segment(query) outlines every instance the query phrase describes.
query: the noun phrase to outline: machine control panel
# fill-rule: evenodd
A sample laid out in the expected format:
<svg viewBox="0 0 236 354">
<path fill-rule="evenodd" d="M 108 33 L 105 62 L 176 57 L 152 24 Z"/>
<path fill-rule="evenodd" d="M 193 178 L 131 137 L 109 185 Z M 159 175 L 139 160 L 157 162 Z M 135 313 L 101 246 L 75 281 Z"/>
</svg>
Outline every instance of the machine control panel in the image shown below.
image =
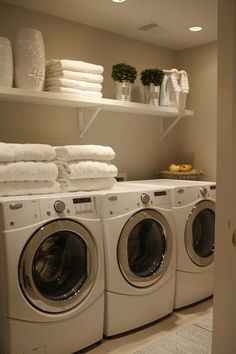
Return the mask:
<svg viewBox="0 0 236 354">
<path fill-rule="evenodd" d="M 142 193 L 140 198 L 143 204 L 145 204 L 145 205 L 149 203 L 150 201 L 150 196 L 146 193 Z"/>
<path fill-rule="evenodd" d="M 54 208 L 57 213 L 61 213 L 64 212 L 66 206 L 65 205 L 64 201 L 60 200 L 56 200 L 54 203 Z"/>
<path fill-rule="evenodd" d="M 202 196 L 206 196 L 208 192 L 208 191 L 206 187 L 200 187 L 200 192 Z"/>
</svg>

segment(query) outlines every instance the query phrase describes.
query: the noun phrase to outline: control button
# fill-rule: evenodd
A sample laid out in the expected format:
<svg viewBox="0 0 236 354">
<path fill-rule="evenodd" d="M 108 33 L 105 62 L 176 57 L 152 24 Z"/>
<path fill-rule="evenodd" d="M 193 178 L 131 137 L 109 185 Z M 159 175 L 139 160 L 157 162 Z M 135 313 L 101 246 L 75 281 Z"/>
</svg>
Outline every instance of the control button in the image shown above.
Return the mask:
<svg viewBox="0 0 236 354">
<path fill-rule="evenodd" d="M 55 200 L 54 207 L 55 211 L 59 213 L 62 213 L 65 209 L 65 203 L 63 201 L 59 200 L 57 200 L 56 202 Z"/>
<path fill-rule="evenodd" d="M 141 200 L 143 203 L 144 204 L 148 204 L 150 200 L 150 198 L 148 194 L 144 193 L 142 193 L 141 196 Z"/>
<path fill-rule="evenodd" d="M 19 202 L 14 202 L 10 204 L 10 209 L 14 209 L 13 210 L 22 208 L 23 207 L 23 203 Z"/>
<path fill-rule="evenodd" d="M 206 196 L 208 192 L 207 188 L 203 187 L 200 187 L 200 192 L 202 196 Z"/>
<path fill-rule="evenodd" d="M 182 194 L 180 193 L 184 193 L 184 189 L 182 188 L 177 188 L 177 193 Z"/>
</svg>

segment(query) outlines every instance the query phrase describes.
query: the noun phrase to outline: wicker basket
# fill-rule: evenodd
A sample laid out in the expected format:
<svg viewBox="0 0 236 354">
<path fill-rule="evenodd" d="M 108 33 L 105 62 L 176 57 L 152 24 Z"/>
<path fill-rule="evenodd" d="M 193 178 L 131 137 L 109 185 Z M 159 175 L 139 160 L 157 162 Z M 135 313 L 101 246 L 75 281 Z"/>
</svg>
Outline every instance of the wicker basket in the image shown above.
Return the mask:
<svg viewBox="0 0 236 354">
<path fill-rule="evenodd" d="M 161 178 L 172 179 L 191 180 L 202 180 L 200 179 L 204 176 L 204 172 L 201 170 L 193 170 L 190 172 L 177 172 L 163 171 L 159 172 L 159 177 Z"/>
</svg>

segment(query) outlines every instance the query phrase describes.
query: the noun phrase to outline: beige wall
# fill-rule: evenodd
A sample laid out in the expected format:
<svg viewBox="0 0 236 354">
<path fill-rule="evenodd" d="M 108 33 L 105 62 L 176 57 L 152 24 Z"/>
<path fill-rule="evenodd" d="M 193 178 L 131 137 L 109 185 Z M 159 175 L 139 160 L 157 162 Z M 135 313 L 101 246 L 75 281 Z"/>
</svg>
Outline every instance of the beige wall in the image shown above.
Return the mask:
<svg viewBox="0 0 236 354">
<path fill-rule="evenodd" d="M 187 71 L 189 75 L 191 93 L 188 97 L 187 105 L 195 112 L 194 117 L 184 118 L 177 127 L 176 132 L 178 138 L 179 158 L 187 162 L 192 162 L 195 167 L 202 169 L 206 172 L 205 180 L 216 180 L 216 137 L 217 115 L 217 107 L 216 103 L 217 97 L 217 42 L 200 46 L 178 52 L 177 57 L 177 65 L 178 69 L 183 69 Z"/>
<path fill-rule="evenodd" d="M 138 41 L 72 22 L 2 3 L 0 7 L 0 35 L 6 36 L 12 40 L 17 29 L 21 27 L 32 27 L 40 29 L 44 38 L 47 58 L 70 58 L 100 64 L 104 66 L 103 96 L 109 98 L 114 98 L 114 84 L 111 77 L 111 68 L 114 63 L 125 62 L 135 66 L 139 72 L 133 91 L 133 100 L 143 102 L 143 88 L 140 82 L 139 77 L 141 70 L 150 67 L 186 69 L 189 74 L 191 91 L 187 103 L 187 108 L 195 110 L 195 116 L 183 119 L 167 136 L 164 140 L 160 142 L 160 121 L 158 117 L 101 112 L 97 117 L 82 140 L 78 141 L 77 111 L 73 109 L 17 104 L 0 103 L 1 124 L 0 135 L 0 141 L 11 142 L 35 142 L 48 143 L 53 145 L 72 144 L 100 144 L 112 146 L 116 152 L 115 162 L 120 172 L 128 172 L 128 179 L 140 179 L 155 178 L 157 172 L 165 168 L 174 161 L 191 162 L 198 168 L 202 168 L 206 173 L 205 179 L 215 179 L 216 151 L 216 43 L 182 51 L 178 53 Z"/>
<path fill-rule="evenodd" d="M 216 243 L 215 272 L 216 274 L 215 285 L 213 335 L 213 354 L 231 354 L 236 353 L 236 342 L 235 338 L 236 318 L 236 307 L 235 303 L 236 295 L 236 278 L 235 274 L 236 266 L 236 249 L 233 243 L 233 233 L 236 229 L 236 162 L 236 99 L 236 20 L 236 5 L 235 0 L 218 0 L 219 45 L 218 66 L 218 80 L 219 84 L 218 97 L 218 140 L 217 153 L 218 157 L 217 172 L 216 238 Z"/>
</svg>

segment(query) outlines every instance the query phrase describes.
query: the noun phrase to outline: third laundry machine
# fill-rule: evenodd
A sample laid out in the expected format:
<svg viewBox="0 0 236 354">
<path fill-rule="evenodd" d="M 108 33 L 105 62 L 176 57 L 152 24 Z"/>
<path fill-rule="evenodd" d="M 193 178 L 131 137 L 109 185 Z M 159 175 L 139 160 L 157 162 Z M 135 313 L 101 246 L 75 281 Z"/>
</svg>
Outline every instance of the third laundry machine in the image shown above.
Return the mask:
<svg viewBox="0 0 236 354">
<path fill-rule="evenodd" d="M 0 198 L 0 280 L 1 284 L 0 295 L 0 353 L 5 354 L 70 354 L 96 342 L 102 339 L 103 335 L 104 307 L 104 261 L 103 244 L 100 215 L 97 200 L 95 195 L 77 193 L 77 194 L 63 194 L 43 196 L 12 197 Z"/>
<path fill-rule="evenodd" d="M 175 285 L 176 259 L 175 228 L 175 224 L 171 207 L 170 192 L 164 188 L 154 188 L 134 186 L 125 186 L 122 181 L 114 190 L 104 194 L 101 198 L 105 261 L 105 309 L 104 332 L 105 336 L 112 336 L 141 326 L 156 320 L 171 313 L 173 308 Z"/>
<path fill-rule="evenodd" d="M 216 192 L 216 182 L 196 181 L 157 179 L 153 180 L 127 182 L 133 184 L 154 186 L 171 188 L 171 196 L 173 211 L 175 217 L 177 234 L 176 232 L 177 243 L 176 246 L 177 251 L 176 278 L 176 284 L 174 308 L 179 308 L 196 302 L 212 295 L 213 293 L 214 271 L 214 256 L 215 234 L 215 214 Z"/>
</svg>

